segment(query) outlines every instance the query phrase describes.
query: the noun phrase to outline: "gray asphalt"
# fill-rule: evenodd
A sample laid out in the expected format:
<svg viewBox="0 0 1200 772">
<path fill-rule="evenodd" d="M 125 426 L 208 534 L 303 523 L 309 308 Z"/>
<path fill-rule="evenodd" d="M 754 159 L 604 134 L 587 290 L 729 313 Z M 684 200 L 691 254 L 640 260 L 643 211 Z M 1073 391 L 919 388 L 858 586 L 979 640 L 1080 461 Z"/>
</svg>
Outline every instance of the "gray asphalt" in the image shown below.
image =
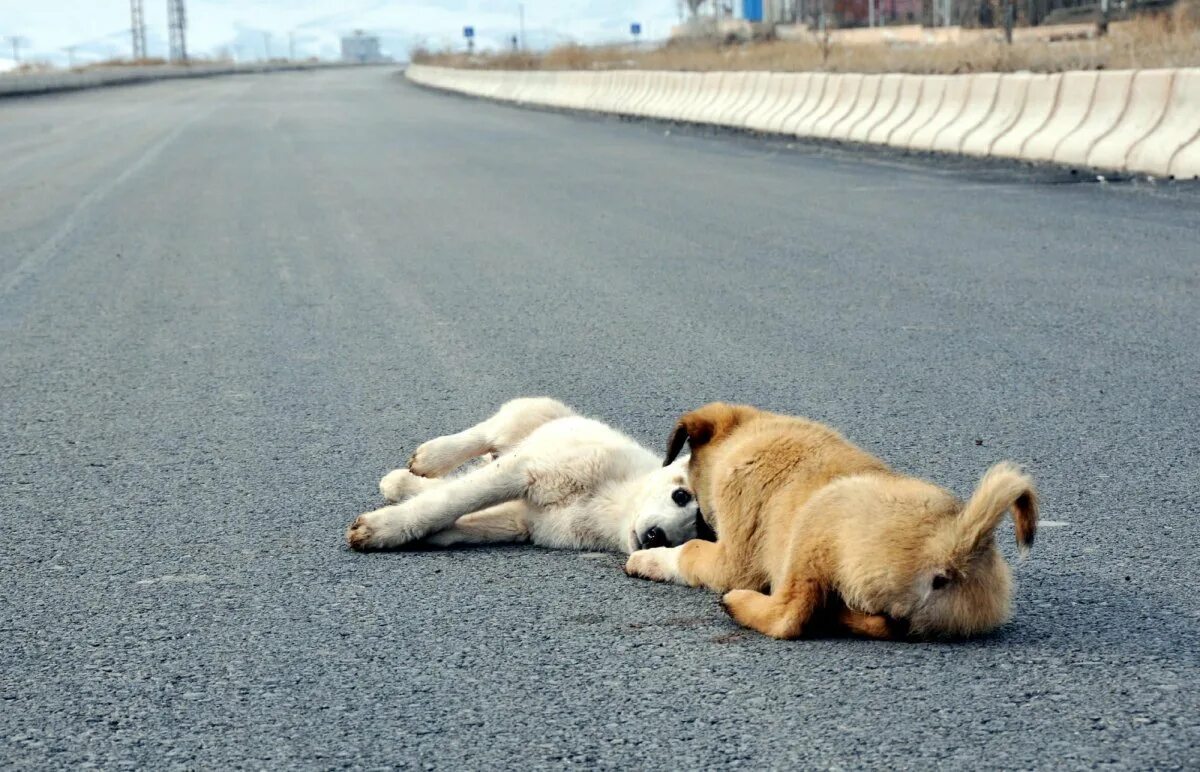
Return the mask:
<svg viewBox="0 0 1200 772">
<path fill-rule="evenodd" d="M 1200 766 L 1199 628 L 1200 198 L 1192 187 L 1062 184 L 1060 178 L 699 133 L 647 124 L 528 111 L 421 91 L 382 69 L 168 83 L 0 103 L 0 497 L 0 767 L 14 768 L 628 767 L 1193 768 Z M 1018 574 L 1014 621 L 989 639 L 953 644 L 889 644 L 844 639 L 778 643 L 736 629 L 707 592 L 627 580 L 619 557 L 523 548 L 360 555 L 343 548 L 344 525 L 377 502 L 376 481 L 424 439 L 472 424 L 512 395 L 549 393 L 659 446 L 678 413 L 716 397 L 823 418 L 898 467 L 967 493 L 987 465 L 1005 457 L 1027 464 L 1043 487 L 1045 528 Z"/>
</svg>

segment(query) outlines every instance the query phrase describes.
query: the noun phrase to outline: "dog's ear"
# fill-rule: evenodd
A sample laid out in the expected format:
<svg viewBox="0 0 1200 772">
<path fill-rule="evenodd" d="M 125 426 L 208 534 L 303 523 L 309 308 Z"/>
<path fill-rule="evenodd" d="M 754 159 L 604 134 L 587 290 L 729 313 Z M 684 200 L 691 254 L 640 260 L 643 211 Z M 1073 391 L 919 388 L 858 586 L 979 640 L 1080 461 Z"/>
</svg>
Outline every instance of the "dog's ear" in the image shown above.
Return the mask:
<svg viewBox="0 0 1200 772">
<path fill-rule="evenodd" d="M 725 435 L 751 413 L 754 409 L 742 406 L 717 402 L 711 403 L 684 415 L 679 419 L 669 438 L 664 466 L 672 463 L 677 458 L 685 443 L 689 444 L 693 453 L 701 447 Z"/>
<path fill-rule="evenodd" d="M 663 467 L 669 466 L 677 459 L 685 444 L 694 437 L 700 437 L 702 429 L 698 423 L 689 420 L 693 414 L 687 414 L 679 419 L 669 438 Z M 703 444 L 707 437 L 703 440 L 697 440 L 698 444 Z"/>
</svg>

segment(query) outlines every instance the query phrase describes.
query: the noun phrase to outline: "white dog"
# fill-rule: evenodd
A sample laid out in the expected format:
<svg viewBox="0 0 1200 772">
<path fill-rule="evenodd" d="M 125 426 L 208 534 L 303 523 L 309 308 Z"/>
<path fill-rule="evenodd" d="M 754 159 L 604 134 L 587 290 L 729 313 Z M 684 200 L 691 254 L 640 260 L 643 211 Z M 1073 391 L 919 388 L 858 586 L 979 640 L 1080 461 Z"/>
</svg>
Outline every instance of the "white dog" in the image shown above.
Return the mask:
<svg viewBox="0 0 1200 772">
<path fill-rule="evenodd" d="M 664 467 L 659 456 L 606 424 L 580 416 L 562 403 L 548 398 L 521 398 L 505 403 L 493 417 L 463 432 L 430 440 L 415 450 L 407 469 L 394 470 L 380 481 L 380 491 L 387 500 L 398 503 L 359 516 L 346 532 L 350 547 L 359 550 L 387 549 L 415 543 L 438 546 L 528 541 L 544 547 L 632 552 L 642 548 L 679 545 L 695 538 L 715 538 L 704 522 L 688 480 L 686 457 Z M 441 478 L 469 460 L 490 455 L 495 459 L 457 477 Z"/>
</svg>

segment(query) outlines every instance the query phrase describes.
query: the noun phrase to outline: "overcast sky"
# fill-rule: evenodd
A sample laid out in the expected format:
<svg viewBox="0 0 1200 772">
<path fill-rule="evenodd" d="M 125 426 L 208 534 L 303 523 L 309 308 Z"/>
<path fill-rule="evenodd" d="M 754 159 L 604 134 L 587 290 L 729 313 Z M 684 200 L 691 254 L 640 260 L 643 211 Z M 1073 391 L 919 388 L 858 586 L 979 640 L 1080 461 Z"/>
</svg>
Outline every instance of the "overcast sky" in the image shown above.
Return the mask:
<svg viewBox="0 0 1200 772">
<path fill-rule="evenodd" d="M 261 58 L 268 45 L 275 56 L 287 54 L 288 32 L 295 32 L 297 55 L 336 56 L 339 35 L 360 28 L 382 35 L 386 52 L 401 58 L 414 43 L 424 41 L 434 46 L 460 45 L 463 25 L 474 25 L 479 45 L 500 46 L 518 29 L 518 2 L 511 0 L 187 0 L 189 50 L 210 55 L 225 47 L 245 58 Z M 0 37 L 19 35 L 25 38 L 28 55 L 60 62 L 65 46 L 79 45 L 79 60 L 129 55 L 129 0 L 0 0 Z M 678 19 L 677 0 L 524 0 L 527 38 L 531 46 L 543 47 L 566 41 L 601 42 L 628 39 L 629 24 L 635 20 L 643 25 L 645 39 L 663 38 Z M 166 47 L 166 0 L 144 0 L 150 55 L 164 55 Z M 11 48 L 0 48 L 0 57 L 11 58 Z"/>
</svg>

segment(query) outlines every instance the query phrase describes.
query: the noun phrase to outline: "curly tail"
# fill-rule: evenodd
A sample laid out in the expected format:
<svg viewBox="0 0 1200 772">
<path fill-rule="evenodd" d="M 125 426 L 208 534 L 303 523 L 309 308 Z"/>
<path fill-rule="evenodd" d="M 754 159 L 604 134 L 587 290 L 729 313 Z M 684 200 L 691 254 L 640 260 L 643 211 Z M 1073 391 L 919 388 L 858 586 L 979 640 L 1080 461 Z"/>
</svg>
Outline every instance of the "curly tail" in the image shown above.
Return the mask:
<svg viewBox="0 0 1200 772">
<path fill-rule="evenodd" d="M 958 534 L 955 551 L 958 556 L 965 557 L 975 552 L 990 536 L 1006 512 L 1012 510 L 1017 542 L 1023 553 L 1032 545 L 1035 537 L 1038 517 L 1038 501 L 1037 492 L 1032 479 L 1011 462 L 1000 462 L 991 467 L 984 475 L 972 496 L 958 516 L 957 521 Z"/>
</svg>

